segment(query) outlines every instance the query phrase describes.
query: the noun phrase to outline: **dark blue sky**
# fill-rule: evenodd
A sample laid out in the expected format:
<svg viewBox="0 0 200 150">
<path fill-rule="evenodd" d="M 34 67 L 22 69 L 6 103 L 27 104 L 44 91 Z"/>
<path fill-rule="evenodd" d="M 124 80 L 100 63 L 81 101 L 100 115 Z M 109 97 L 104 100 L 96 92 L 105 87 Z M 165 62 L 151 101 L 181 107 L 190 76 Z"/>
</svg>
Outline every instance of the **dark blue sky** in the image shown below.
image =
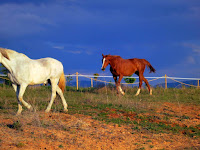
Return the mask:
<svg viewBox="0 0 200 150">
<path fill-rule="evenodd" d="M 0 0 L 0 47 L 9 48 L 25 54 L 34 59 L 45 57 L 52 57 L 59 60 L 64 64 L 65 74 L 78 72 L 85 74 L 91 74 L 98 73 L 101 75 L 111 75 L 108 67 L 105 72 L 100 71 L 101 65 L 102 54 L 108 54 L 119 55 L 125 58 L 146 58 L 157 70 L 156 74 L 151 74 L 151 76 L 162 76 L 166 73 L 168 76 L 191 77 L 200 77 L 200 0 L 169 0 L 165 1 L 159 0 L 145 0 L 141 1 L 135 0 L 100 0 L 102 1 L 92 0 Z M 147 70 L 144 76 L 150 76 Z"/>
</svg>

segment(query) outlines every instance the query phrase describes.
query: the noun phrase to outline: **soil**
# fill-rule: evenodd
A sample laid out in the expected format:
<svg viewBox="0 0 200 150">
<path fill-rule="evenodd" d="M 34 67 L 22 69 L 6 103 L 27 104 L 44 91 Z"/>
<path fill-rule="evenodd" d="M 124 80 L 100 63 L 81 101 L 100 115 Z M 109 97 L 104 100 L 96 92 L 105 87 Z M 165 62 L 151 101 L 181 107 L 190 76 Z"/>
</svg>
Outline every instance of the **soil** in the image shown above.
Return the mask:
<svg viewBox="0 0 200 150">
<path fill-rule="evenodd" d="M 64 149 L 71 150 L 80 149 L 97 150 L 101 149 L 105 150 L 112 149 L 116 150 L 133 149 L 181 149 L 200 149 L 200 137 L 189 137 L 180 133 L 155 133 L 145 130 L 133 130 L 133 125 L 120 125 L 111 123 L 107 124 L 107 123 L 95 120 L 90 116 L 77 114 L 73 115 L 55 112 L 47 114 L 41 111 L 32 113 L 26 110 L 21 116 L 16 116 L 13 114 L 6 114 L 4 113 L 0 114 L 0 149 L 5 150 L 26 149 L 30 150 L 45 149 L 51 150 L 58 149 Z M 162 118 L 163 113 L 173 116 L 184 116 L 188 118 L 186 119 L 179 120 L 175 117 L 170 117 L 170 119 L 164 122 L 168 123 L 177 124 L 181 126 L 195 126 L 200 124 L 200 107 L 196 106 L 182 105 L 177 105 L 170 103 L 165 103 L 160 107 L 156 109 L 157 115 L 153 121 L 156 122 L 165 121 L 157 118 Z M 136 114 L 132 113 L 124 113 L 123 115 L 128 117 L 134 120 Z M 119 114 L 113 113 L 116 110 L 107 110 L 113 112 L 108 116 L 111 118 L 117 118 Z M 142 115 L 151 115 L 147 113 Z"/>
</svg>

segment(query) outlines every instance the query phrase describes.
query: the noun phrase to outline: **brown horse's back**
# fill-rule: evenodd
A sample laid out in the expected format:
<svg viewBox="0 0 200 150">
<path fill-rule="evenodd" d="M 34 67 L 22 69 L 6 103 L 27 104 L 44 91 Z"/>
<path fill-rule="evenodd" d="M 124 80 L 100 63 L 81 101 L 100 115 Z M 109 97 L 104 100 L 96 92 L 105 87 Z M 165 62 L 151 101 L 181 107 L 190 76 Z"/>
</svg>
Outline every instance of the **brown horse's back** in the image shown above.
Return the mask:
<svg viewBox="0 0 200 150">
<path fill-rule="evenodd" d="M 130 59 L 124 59 L 119 56 L 113 56 L 113 58 L 110 63 L 111 68 L 110 69 L 111 73 L 115 75 L 119 76 L 120 74 L 124 76 L 129 76 L 135 73 L 136 72 L 141 72 L 143 74 L 146 67 L 147 66 L 150 70 L 150 72 L 155 72 L 155 70 L 152 66 L 147 60 L 143 59 L 134 58 Z"/>
<path fill-rule="evenodd" d="M 131 59 L 124 59 L 120 57 L 115 57 L 115 58 L 111 60 L 110 66 L 111 66 L 110 70 L 112 74 L 119 76 L 120 74 L 124 76 L 128 76 L 132 75 L 136 70 L 137 72 L 137 64 L 135 64 L 135 61 Z"/>
<path fill-rule="evenodd" d="M 156 71 L 150 63 L 145 59 L 144 59 L 132 58 L 134 59 L 129 59 L 135 66 L 136 64 L 137 70 L 137 71 L 144 70 L 145 70 L 145 66 L 146 66 L 150 69 L 150 73 L 153 72 L 155 72 Z"/>
</svg>

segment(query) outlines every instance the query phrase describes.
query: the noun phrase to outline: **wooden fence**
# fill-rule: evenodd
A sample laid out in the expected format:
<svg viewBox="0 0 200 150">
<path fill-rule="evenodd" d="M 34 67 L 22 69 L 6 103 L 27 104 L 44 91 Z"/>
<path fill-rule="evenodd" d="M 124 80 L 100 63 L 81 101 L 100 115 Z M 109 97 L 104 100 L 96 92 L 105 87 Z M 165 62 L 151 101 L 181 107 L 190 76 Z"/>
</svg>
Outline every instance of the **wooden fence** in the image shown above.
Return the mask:
<svg viewBox="0 0 200 150">
<path fill-rule="evenodd" d="M 160 79 L 165 79 L 165 89 L 169 88 L 167 87 L 168 83 L 168 79 L 173 80 L 175 82 L 177 82 L 181 84 L 181 85 L 185 85 L 187 86 L 199 88 L 200 86 L 200 78 L 185 78 L 173 77 L 169 77 L 165 74 L 164 76 L 158 77 L 144 77 L 150 80 L 147 81 L 149 82 L 154 81 Z M 97 79 L 98 78 L 112 78 L 112 76 L 101 76 L 89 75 L 85 75 L 79 74 L 77 71 L 75 74 L 69 75 L 65 75 L 65 77 L 76 77 L 76 87 L 78 91 L 79 87 L 79 77 L 83 77 L 87 78 L 91 80 L 91 87 L 93 87 L 93 82 L 94 80 L 99 82 L 111 84 L 116 84 L 113 82 L 109 82 Z M 195 80 L 197 81 L 197 85 L 188 84 L 178 81 L 179 80 Z M 6 80 L 10 80 L 5 76 L 7 75 L 0 74 L 0 78 Z M 123 84 L 139 84 L 139 82 L 135 82 L 137 83 L 120 83 Z M 138 77 L 123 77 L 126 78 L 140 78 Z"/>
<path fill-rule="evenodd" d="M 169 77 L 165 74 L 164 76 L 158 77 L 144 77 L 150 80 L 147 81 L 149 82 L 154 81 L 160 79 L 165 79 L 165 89 L 169 88 L 167 87 L 168 83 L 168 79 L 172 80 L 181 84 L 181 85 L 185 85 L 187 86 L 199 88 L 200 86 L 199 81 L 200 83 L 200 78 L 187 78 L 173 77 Z M 76 78 L 76 87 L 78 91 L 79 87 L 79 77 L 83 77 L 87 78 L 91 80 L 91 87 L 93 87 L 93 82 L 94 80 L 100 82 L 111 84 L 116 84 L 113 82 L 109 82 L 97 79 L 93 79 L 96 78 L 114 78 L 111 76 L 101 76 L 89 75 L 85 75 L 79 74 L 77 71 L 75 74 L 69 75 L 64 75 L 67 77 L 71 76 L 71 77 L 75 76 Z M 183 82 L 177 81 L 180 80 L 195 80 L 197 81 L 197 85 L 187 84 Z M 139 84 L 139 82 L 135 82 L 137 83 L 120 83 L 123 84 Z M 140 78 L 138 77 L 126 77 L 126 76 L 123 78 Z"/>
</svg>

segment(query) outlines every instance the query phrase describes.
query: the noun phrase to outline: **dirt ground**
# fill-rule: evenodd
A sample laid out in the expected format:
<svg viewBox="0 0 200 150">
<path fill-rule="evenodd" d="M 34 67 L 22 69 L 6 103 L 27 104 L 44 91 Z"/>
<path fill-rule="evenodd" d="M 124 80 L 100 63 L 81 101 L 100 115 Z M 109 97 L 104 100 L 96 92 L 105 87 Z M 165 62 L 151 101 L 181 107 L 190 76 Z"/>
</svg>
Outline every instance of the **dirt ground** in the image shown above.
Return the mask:
<svg viewBox="0 0 200 150">
<path fill-rule="evenodd" d="M 189 137 L 180 133 L 155 133 L 143 130 L 133 130 L 131 125 L 119 125 L 111 123 L 110 124 L 92 119 L 92 117 L 78 114 L 72 115 L 61 113 L 52 113 L 46 114 L 43 112 L 37 112 L 33 113 L 26 111 L 27 112 L 20 116 L 16 116 L 13 114 L 0 114 L 0 149 L 2 150 L 29 149 L 27 150 L 46 149 L 50 150 L 59 149 L 73 150 L 77 149 L 100 150 L 98 149 L 106 150 L 111 149 L 118 150 L 129 149 L 127 150 L 142 149 L 179 149 L 200 149 L 200 137 Z M 173 115 L 178 115 L 187 116 L 191 119 L 176 120 L 178 119 L 172 116 L 168 122 L 181 125 L 182 126 L 195 126 L 200 124 L 200 107 L 181 105 L 177 105 L 170 103 L 164 103 L 163 106 L 156 110 L 158 114 L 162 112 Z M 118 117 L 112 114 L 110 117 Z M 156 117 L 162 117 L 162 113 L 161 115 Z M 131 114 L 129 114 L 131 119 Z"/>
</svg>

